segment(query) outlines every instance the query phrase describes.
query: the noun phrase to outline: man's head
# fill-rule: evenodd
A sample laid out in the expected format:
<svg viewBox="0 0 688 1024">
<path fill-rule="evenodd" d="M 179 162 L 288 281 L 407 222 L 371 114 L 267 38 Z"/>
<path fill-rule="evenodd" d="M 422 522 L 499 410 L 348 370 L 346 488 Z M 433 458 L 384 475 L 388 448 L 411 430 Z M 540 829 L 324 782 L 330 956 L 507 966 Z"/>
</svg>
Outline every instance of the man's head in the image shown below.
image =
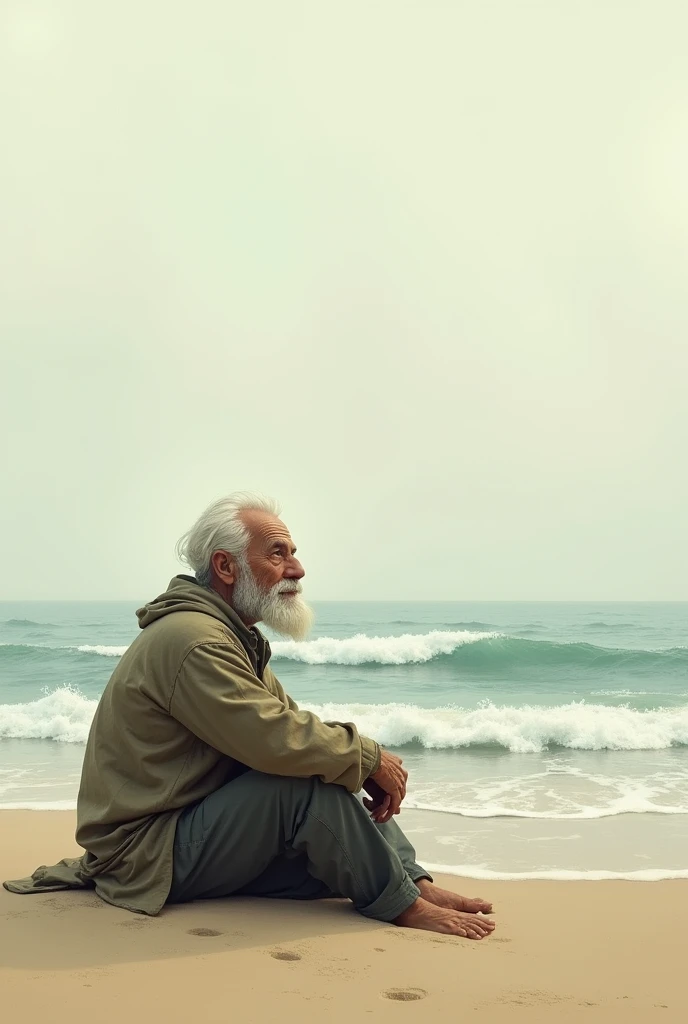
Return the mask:
<svg viewBox="0 0 688 1024">
<path fill-rule="evenodd" d="M 313 618 L 312 612 L 301 596 L 301 580 L 305 574 L 296 556 L 296 549 L 288 530 L 279 517 L 279 507 L 273 499 L 246 492 L 237 492 L 210 505 L 179 543 L 177 549 L 179 557 L 194 570 L 198 582 L 215 590 L 237 613 L 248 626 L 260 621 L 277 632 L 299 640 L 308 634 Z"/>
</svg>

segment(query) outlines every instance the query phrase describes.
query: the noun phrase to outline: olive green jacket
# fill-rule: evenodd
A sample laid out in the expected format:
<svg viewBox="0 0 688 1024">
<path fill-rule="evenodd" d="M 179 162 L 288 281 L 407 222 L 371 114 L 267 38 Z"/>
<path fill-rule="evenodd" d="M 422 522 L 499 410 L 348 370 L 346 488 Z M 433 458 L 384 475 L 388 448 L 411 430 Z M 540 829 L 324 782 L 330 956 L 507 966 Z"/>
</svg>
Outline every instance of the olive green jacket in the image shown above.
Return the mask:
<svg viewBox="0 0 688 1024">
<path fill-rule="evenodd" d="M 190 577 L 178 576 L 172 580 L 166 593 L 136 612 L 142 631 L 122 657 L 100 699 L 87 741 L 77 808 L 77 842 L 87 851 L 82 858 L 39 869 L 30 878 L 4 884 L 11 891 L 24 893 L 90 886 L 106 901 L 129 910 L 155 915 L 169 896 L 176 822 L 182 810 L 213 792 L 249 767 L 268 774 L 296 777 L 317 777 L 356 793 L 379 765 L 381 751 L 375 742 L 359 735 L 353 724 L 323 723 L 316 715 L 298 709 L 267 665 L 271 648 L 258 630 L 248 629 L 218 594 L 199 585 Z"/>
</svg>

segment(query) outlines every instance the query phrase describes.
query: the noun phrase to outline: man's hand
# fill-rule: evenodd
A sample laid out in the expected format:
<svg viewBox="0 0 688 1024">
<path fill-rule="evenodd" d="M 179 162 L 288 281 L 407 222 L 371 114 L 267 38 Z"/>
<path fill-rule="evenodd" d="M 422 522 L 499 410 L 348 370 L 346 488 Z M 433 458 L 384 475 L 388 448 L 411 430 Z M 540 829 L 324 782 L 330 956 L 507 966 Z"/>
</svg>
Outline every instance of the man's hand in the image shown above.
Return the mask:
<svg viewBox="0 0 688 1024">
<path fill-rule="evenodd" d="M 403 767 L 401 759 L 383 749 L 379 769 L 364 782 L 364 788 L 372 799 L 364 800 L 364 804 L 371 813 L 372 819 L 379 823 L 384 823 L 390 820 L 392 816 L 399 813 L 402 801 L 405 797 L 408 774 Z"/>
</svg>

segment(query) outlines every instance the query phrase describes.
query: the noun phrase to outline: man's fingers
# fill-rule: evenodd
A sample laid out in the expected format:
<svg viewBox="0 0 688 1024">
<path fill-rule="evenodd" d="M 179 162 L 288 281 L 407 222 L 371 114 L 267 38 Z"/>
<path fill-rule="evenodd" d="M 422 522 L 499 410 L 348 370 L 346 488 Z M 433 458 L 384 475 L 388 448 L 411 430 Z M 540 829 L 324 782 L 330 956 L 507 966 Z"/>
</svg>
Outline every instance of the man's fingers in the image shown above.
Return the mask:
<svg viewBox="0 0 688 1024">
<path fill-rule="evenodd" d="M 399 794 L 399 801 L 403 800 L 406 794 L 406 785 L 405 781 L 401 775 L 394 775 L 390 780 L 392 784 L 389 788 L 390 792 Z"/>
<path fill-rule="evenodd" d="M 384 824 L 390 820 L 394 815 L 399 813 L 402 796 L 398 793 L 392 793 L 387 795 L 384 802 L 373 812 L 373 819 L 378 823 Z"/>
<path fill-rule="evenodd" d="M 374 817 L 375 821 L 380 824 L 384 824 L 388 822 L 393 817 L 393 812 L 390 805 L 382 814 L 379 810 Z"/>
<path fill-rule="evenodd" d="M 374 808 L 372 815 L 373 819 L 378 822 L 385 820 L 390 804 L 391 800 L 389 795 L 386 795 L 384 801 L 378 806 Z"/>
<path fill-rule="evenodd" d="M 401 795 L 402 801 L 406 794 L 406 788 L 407 776 L 400 774 L 395 776 L 395 780 L 396 784 L 398 790 Z"/>
<path fill-rule="evenodd" d="M 383 809 L 382 802 L 378 799 L 378 805 L 374 816 L 376 821 L 387 821 L 394 815 L 399 813 L 401 804 L 406 795 L 408 773 L 403 767 L 402 759 L 395 755 L 383 749 L 380 767 L 373 778 L 374 785 L 384 792 L 390 795 L 391 801 Z"/>
</svg>

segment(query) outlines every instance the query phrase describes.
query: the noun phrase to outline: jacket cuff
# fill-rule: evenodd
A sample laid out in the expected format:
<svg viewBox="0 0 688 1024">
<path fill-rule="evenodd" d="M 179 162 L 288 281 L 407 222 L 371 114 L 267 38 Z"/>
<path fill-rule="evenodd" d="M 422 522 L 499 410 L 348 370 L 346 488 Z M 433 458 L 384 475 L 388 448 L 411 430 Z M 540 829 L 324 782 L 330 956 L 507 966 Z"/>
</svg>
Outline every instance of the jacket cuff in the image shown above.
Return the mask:
<svg viewBox="0 0 688 1024">
<path fill-rule="evenodd" d="M 381 749 L 378 743 L 373 740 L 366 737 L 360 737 L 361 747 L 361 777 L 358 789 L 360 789 L 367 778 L 376 773 L 380 766 L 381 760 Z"/>
</svg>

